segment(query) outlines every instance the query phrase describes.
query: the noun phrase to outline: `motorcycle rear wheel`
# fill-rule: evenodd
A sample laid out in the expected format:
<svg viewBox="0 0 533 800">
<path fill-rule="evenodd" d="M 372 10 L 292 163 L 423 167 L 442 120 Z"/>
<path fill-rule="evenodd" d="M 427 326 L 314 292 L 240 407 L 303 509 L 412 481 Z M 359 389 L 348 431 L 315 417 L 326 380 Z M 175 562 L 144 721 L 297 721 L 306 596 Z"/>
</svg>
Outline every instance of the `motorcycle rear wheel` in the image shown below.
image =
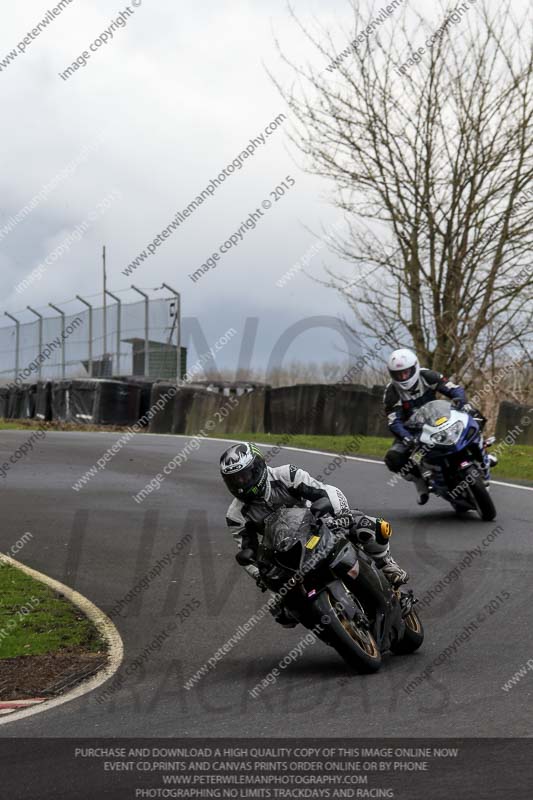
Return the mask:
<svg viewBox="0 0 533 800">
<path fill-rule="evenodd" d="M 381 654 L 372 634 L 365 629 L 361 628 L 341 611 L 335 608 L 329 593 L 324 592 L 317 599 L 317 605 L 321 613 L 321 623 L 326 629 L 326 634 L 328 641 L 345 661 L 359 672 L 364 673 L 371 673 L 376 672 L 380 669 L 382 661 Z M 325 622 L 326 617 L 329 621 Z"/>
</svg>

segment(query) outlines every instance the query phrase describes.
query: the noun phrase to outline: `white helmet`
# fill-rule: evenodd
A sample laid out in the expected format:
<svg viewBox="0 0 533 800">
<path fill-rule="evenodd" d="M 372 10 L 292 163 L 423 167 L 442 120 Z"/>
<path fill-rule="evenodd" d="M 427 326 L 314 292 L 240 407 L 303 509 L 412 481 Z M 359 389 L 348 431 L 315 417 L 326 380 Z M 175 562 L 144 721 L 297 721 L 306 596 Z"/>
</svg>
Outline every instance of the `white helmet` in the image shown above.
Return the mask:
<svg viewBox="0 0 533 800">
<path fill-rule="evenodd" d="M 390 356 L 388 360 L 388 368 L 393 382 L 403 389 L 408 390 L 412 388 L 418 381 L 420 370 L 418 359 L 415 353 L 408 349 L 396 349 Z"/>
</svg>

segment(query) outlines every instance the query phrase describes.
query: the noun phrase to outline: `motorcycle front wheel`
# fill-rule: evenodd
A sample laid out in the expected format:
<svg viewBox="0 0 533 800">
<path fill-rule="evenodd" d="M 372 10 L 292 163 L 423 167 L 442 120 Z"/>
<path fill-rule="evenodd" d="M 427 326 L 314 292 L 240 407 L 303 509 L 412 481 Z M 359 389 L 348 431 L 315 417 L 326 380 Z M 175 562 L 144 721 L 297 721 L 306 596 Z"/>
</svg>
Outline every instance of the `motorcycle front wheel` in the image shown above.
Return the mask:
<svg viewBox="0 0 533 800">
<path fill-rule="evenodd" d="M 469 490 L 476 510 L 481 519 L 485 521 L 492 521 L 496 516 L 496 509 L 482 477 L 481 477 L 477 468 L 472 468 L 468 471 L 472 476 L 472 481 L 469 486 Z"/>
<path fill-rule="evenodd" d="M 347 663 L 361 673 L 369 673 L 376 672 L 380 669 L 382 661 L 381 654 L 372 634 L 352 620 L 335 604 L 328 592 L 322 592 L 316 600 L 315 607 L 320 613 L 321 623 L 324 629 L 324 637 Z"/>
<path fill-rule="evenodd" d="M 415 652 L 422 645 L 424 638 L 424 630 L 419 616 L 413 607 L 404 619 L 405 627 L 404 635 L 401 640 L 392 644 L 390 649 L 396 654 L 409 654 Z"/>
</svg>

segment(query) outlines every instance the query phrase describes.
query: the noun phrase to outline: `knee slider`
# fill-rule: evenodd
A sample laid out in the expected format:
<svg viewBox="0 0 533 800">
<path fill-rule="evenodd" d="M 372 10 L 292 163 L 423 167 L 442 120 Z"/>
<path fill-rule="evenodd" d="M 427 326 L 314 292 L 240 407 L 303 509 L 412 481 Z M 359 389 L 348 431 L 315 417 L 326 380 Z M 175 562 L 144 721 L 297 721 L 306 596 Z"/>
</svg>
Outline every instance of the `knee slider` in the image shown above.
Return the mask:
<svg viewBox="0 0 533 800">
<path fill-rule="evenodd" d="M 390 538 L 392 534 L 392 528 L 391 524 L 387 521 L 381 518 L 376 518 L 376 540 L 379 544 L 384 545 L 388 544 Z"/>
</svg>

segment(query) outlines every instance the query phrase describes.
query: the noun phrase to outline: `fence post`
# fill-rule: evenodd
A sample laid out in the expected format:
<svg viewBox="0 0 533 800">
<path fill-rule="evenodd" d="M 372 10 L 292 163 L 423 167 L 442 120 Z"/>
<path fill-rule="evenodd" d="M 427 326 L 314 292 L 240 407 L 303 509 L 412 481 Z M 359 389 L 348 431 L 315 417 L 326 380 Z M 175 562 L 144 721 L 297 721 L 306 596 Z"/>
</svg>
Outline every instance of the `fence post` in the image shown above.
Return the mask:
<svg viewBox="0 0 533 800">
<path fill-rule="evenodd" d="M 93 306 L 86 300 L 80 296 L 76 294 L 76 298 L 89 309 L 89 332 L 88 353 L 88 357 L 89 375 L 92 379 L 93 375 Z"/>
<path fill-rule="evenodd" d="M 180 293 L 175 290 L 167 284 L 163 282 L 162 287 L 167 289 L 176 296 L 176 336 L 177 358 L 177 378 L 178 384 L 181 379 L 181 297 Z"/>
<path fill-rule="evenodd" d="M 110 291 L 106 289 L 105 292 L 106 294 L 117 302 L 117 321 L 116 344 L 116 375 L 118 376 L 120 373 L 120 357 L 121 335 L 121 309 L 122 303 L 121 299 L 114 294 Z"/>
<path fill-rule="evenodd" d="M 62 363 L 61 367 L 62 373 L 62 377 L 64 380 L 66 373 L 66 351 L 65 347 L 66 343 L 65 334 L 65 312 L 64 312 L 52 303 L 48 303 L 50 307 L 61 315 L 62 325 Z"/>
<path fill-rule="evenodd" d="M 145 349 L 144 372 L 146 378 L 150 376 L 149 367 L 150 356 L 149 349 L 149 295 L 144 292 L 133 285 L 130 287 L 145 298 Z"/>
<path fill-rule="evenodd" d="M 38 337 L 38 353 L 39 357 L 42 353 L 43 345 L 43 315 L 38 312 L 34 309 L 28 305 L 27 308 L 30 312 L 37 316 L 39 320 Z M 41 380 L 42 374 L 42 362 L 39 358 L 38 380 Z"/>
<path fill-rule="evenodd" d="M 15 372 L 14 379 L 16 380 L 18 376 L 19 372 L 20 362 L 20 321 L 15 318 L 14 316 L 7 312 L 4 312 L 6 316 L 15 322 L 16 326 L 16 344 L 15 367 Z"/>
</svg>

